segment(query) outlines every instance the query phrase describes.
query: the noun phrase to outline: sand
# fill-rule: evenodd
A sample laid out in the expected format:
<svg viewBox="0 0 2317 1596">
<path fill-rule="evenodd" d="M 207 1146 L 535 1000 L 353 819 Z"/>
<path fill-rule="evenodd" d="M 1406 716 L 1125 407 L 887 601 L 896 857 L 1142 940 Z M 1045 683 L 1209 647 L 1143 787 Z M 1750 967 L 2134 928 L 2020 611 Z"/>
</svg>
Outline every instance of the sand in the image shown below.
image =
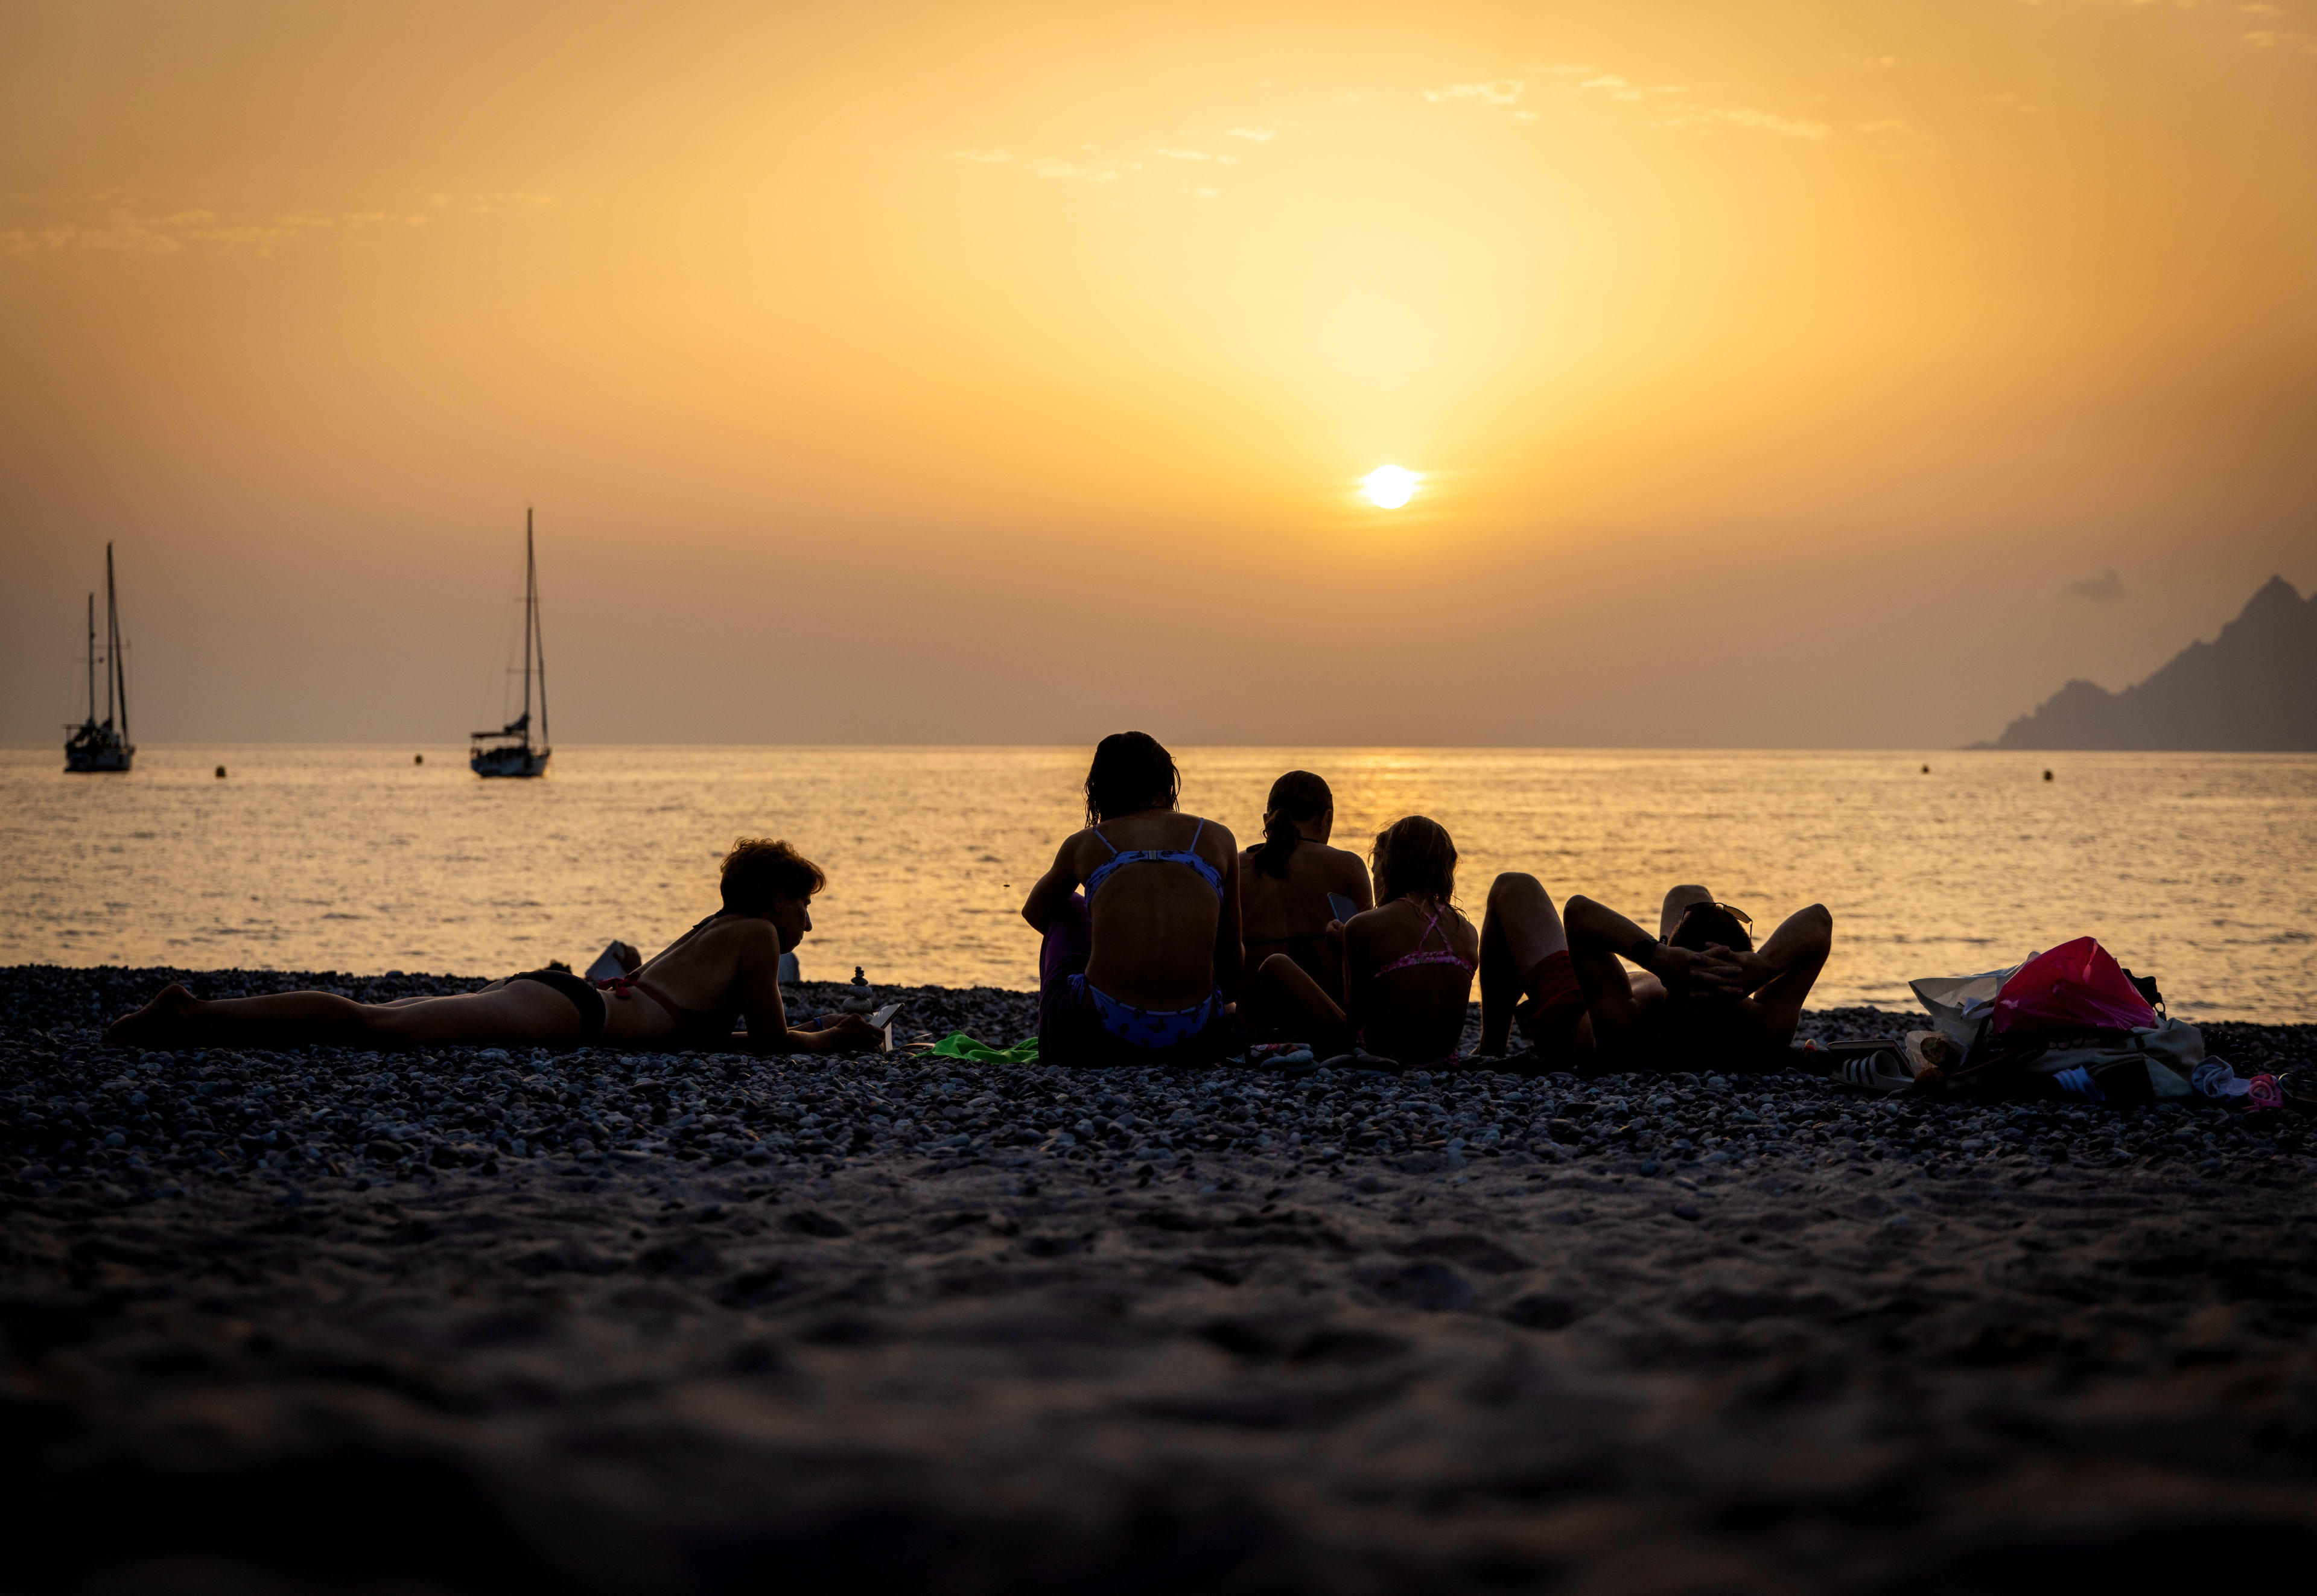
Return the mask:
<svg viewBox="0 0 2317 1596">
<path fill-rule="evenodd" d="M 2317 1550 L 2317 1272 L 2305 1122 L 2287 1115 L 1874 1102 L 1799 1075 L 1664 1079 L 1044 1070 L 590 1054 L 129 1053 L 94 1047 L 95 1032 L 163 973 L 0 971 L 8 1497 L 20 1521 L 9 1584 L 112 1591 L 1999 1591 L 2155 1579 L 2223 1581 Z M 908 1012 L 927 1030 L 968 1018 L 999 1040 L 1028 1013 L 1023 993 L 918 991 Z M 2214 1045 L 2249 1071 L 2317 1059 L 2317 1027 L 2212 1027 Z M 315 982 L 373 997 L 447 982 L 225 972 L 192 978 L 203 994 Z M 1906 1018 L 1848 1009 L 1805 1024 L 1829 1036 L 1901 1029 Z"/>
</svg>

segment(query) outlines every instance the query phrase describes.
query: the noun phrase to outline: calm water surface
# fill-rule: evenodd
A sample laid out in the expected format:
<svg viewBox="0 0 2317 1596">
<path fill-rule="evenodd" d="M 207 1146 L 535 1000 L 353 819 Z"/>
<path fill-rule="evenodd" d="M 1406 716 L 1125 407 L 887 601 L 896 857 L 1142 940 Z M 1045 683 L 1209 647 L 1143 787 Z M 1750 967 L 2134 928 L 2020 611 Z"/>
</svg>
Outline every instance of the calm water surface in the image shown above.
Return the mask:
<svg viewBox="0 0 2317 1596">
<path fill-rule="evenodd" d="M 1086 749 L 567 747 L 543 782 L 481 782 L 466 770 L 462 749 L 318 747 L 148 747 L 130 776 L 65 776 L 55 749 L 0 749 L 0 961 L 503 973 L 559 957 L 581 966 L 614 935 L 653 948 L 715 907 L 715 860 L 738 834 L 787 836 L 831 874 L 801 956 L 808 974 L 1024 988 L 1034 984 L 1035 939 L 1017 916 L 1022 895 L 1078 819 Z M 1448 826 L 1462 852 L 1461 894 L 1474 912 L 1496 871 L 1534 871 L 1558 897 L 1586 891 L 1650 923 L 1666 885 L 1695 879 L 1765 920 L 1819 900 L 1836 915 L 1837 949 L 1813 1000 L 1911 1007 L 1908 978 L 1994 968 L 2075 935 L 2092 933 L 2194 1017 L 2305 1020 L 2317 996 L 2317 757 L 2262 755 L 1779 753 L 1232 749 L 1183 750 L 1185 805 L 1254 839 L 1268 782 L 1290 767 L 1320 771 L 1337 794 L 1339 840 L 1361 847 L 1389 819 L 1424 811 Z"/>
</svg>

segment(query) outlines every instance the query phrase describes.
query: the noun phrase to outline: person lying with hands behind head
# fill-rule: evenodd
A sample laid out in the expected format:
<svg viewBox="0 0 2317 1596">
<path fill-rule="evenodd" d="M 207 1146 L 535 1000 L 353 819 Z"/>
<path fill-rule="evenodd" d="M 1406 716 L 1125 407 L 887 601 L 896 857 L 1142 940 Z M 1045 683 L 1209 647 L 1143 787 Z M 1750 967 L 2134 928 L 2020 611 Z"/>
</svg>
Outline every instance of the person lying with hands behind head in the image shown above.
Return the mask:
<svg viewBox="0 0 2317 1596">
<path fill-rule="evenodd" d="M 312 991 L 202 1001 L 175 983 L 107 1030 L 108 1044 L 150 1046 L 174 1044 L 289 1045 L 304 1043 L 373 1047 L 476 1045 L 603 1045 L 647 1051 L 743 1050 L 760 1054 L 839 1052 L 880 1045 L 883 1035 L 857 1016 L 823 1015 L 813 1030 L 790 1027 L 778 982 L 779 959 L 811 929 L 809 900 L 826 884 L 824 872 L 784 841 L 741 838 L 723 859 L 720 882 L 723 906 L 628 974 L 595 984 L 557 968 L 523 972 L 470 993 L 364 1005 L 334 993 Z M 746 1041 L 733 1034 L 735 1018 L 746 1018 Z"/>
<path fill-rule="evenodd" d="M 1831 950 L 1831 916 L 1821 903 L 1791 914 L 1757 950 L 1745 912 L 1716 901 L 1704 885 L 1672 888 L 1661 907 L 1659 931 L 1654 937 L 1620 913 L 1580 894 L 1565 905 L 1567 967 L 1582 996 L 1582 1018 L 1561 1033 L 1531 1037 L 1540 1047 L 1566 1047 L 1580 1067 L 1672 1071 L 1770 1069 L 1782 1065 L 1809 992 Z M 1484 979 L 1484 1044 L 1503 1039 Z M 1637 964 L 1644 973 L 1629 977 L 1624 963 Z M 1552 1005 L 1561 1017 L 1570 1011 L 1561 1003 Z"/>
</svg>

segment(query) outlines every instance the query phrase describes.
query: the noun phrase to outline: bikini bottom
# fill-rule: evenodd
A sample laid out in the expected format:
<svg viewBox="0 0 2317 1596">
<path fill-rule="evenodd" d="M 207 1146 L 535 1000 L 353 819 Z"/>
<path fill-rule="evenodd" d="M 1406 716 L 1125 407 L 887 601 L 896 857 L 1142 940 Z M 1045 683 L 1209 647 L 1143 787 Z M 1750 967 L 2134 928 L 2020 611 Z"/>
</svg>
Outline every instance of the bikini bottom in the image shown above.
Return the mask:
<svg viewBox="0 0 2317 1596">
<path fill-rule="evenodd" d="M 585 980 L 567 971 L 542 969 L 511 975 L 507 980 L 534 982 L 555 990 L 570 1001 L 577 1011 L 581 1024 L 581 1045 L 596 1046 L 603 1042 L 606 1025 L 606 1006 L 601 992 Z"/>
<path fill-rule="evenodd" d="M 1220 991 L 1212 988 L 1205 1000 L 1193 1008 L 1176 1009 L 1150 1009 L 1122 1002 L 1092 987 L 1081 973 L 1067 978 L 1073 997 L 1089 1000 L 1104 1030 L 1124 1044 L 1153 1052 L 1175 1048 L 1195 1039 L 1222 1016 L 1224 1005 Z"/>
</svg>

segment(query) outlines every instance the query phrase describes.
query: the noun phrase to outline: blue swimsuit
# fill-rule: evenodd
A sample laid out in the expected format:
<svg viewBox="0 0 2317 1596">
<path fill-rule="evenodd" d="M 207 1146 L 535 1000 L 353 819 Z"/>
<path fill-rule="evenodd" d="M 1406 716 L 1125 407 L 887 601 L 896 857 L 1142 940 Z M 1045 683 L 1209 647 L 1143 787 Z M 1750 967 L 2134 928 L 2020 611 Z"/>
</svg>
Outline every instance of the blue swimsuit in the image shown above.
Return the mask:
<svg viewBox="0 0 2317 1596">
<path fill-rule="evenodd" d="M 1105 1031 L 1122 1041 L 1147 1050 L 1162 1050 L 1189 1040 L 1205 1029 L 1222 1012 L 1223 1001 L 1220 989 L 1212 989 L 1207 999 L 1193 1008 L 1175 1010 L 1150 1009 L 1122 1002 L 1089 985 L 1082 973 L 1066 978 L 1074 997 L 1081 992 L 1089 998 Z M 1121 851 L 1097 830 L 1093 833 L 1111 849 L 1113 856 L 1090 874 L 1085 884 L 1088 903 L 1113 873 L 1126 865 L 1145 863 L 1185 865 L 1200 873 L 1221 901 L 1225 889 L 1220 871 L 1193 850 L 1143 849 Z M 1204 827 L 1202 818 L 1192 839 L 1193 849 Z"/>
</svg>

